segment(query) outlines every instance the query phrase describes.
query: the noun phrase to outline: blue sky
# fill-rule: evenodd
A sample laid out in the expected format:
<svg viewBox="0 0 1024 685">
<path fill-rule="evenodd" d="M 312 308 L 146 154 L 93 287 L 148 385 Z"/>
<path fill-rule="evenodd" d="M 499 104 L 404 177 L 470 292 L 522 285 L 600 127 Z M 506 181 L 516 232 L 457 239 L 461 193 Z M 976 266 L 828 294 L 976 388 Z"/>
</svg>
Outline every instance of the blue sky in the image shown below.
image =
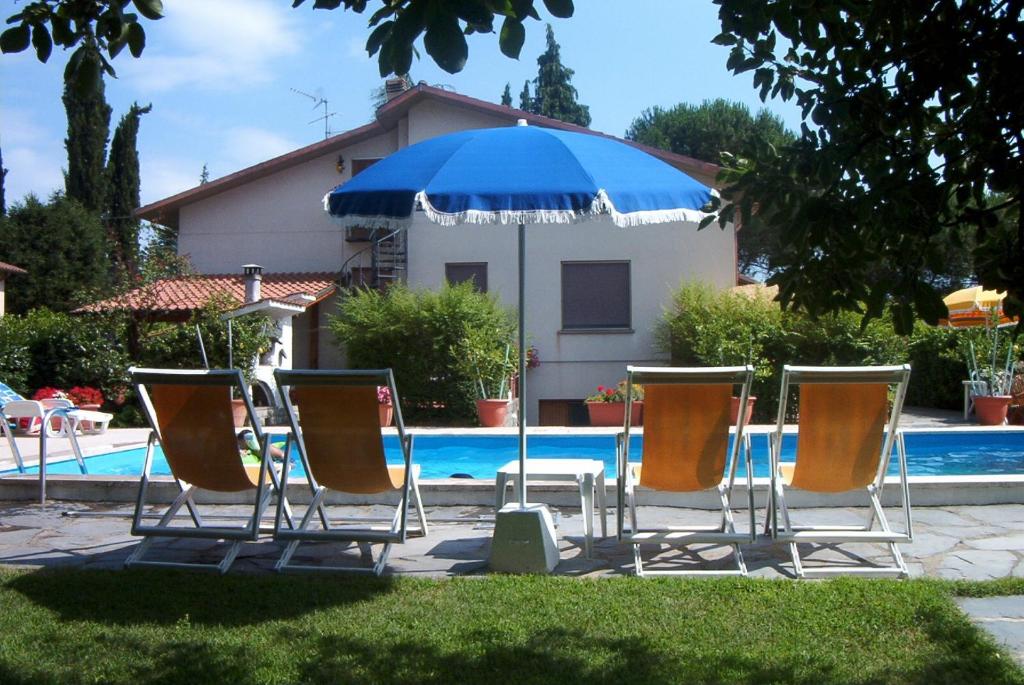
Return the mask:
<svg viewBox="0 0 1024 685">
<path fill-rule="evenodd" d="M 382 83 L 375 62 L 364 53 L 368 13 L 312 10 L 312 1 L 292 10 L 290 0 L 165 0 L 165 19 L 145 23 L 148 39 L 143 58 L 135 60 L 126 51 L 113 62 L 119 78 L 107 80 L 107 98 L 113 109 L 111 131 L 133 100 L 154 107 L 142 120 L 139 143 L 143 205 L 196 185 L 205 162 L 213 179 L 324 138 L 322 122 L 308 123 L 323 113 L 309 99 L 292 92 L 293 88 L 328 99 L 332 132 L 344 132 L 372 119 L 371 92 Z M 645 108 L 721 97 L 746 103 L 754 112 L 762 106 L 747 74 L 735 78 L 724 69 L 728 49 L 709 43 L 719 31 L 716 7 L 708 0 L 645 0 L 636 3 L 607 0 L 578 0 L 572 20 L 550 19 L 537 1 L 543 20 L 552 22 L 564 64 L 576 71 L 573 82 L 583 103 L 590 107 L 593 129 L 620 136 Z M 6 194 L 9 205 L 31 191 L 43 197 L 63 185 L 65 118 L 60 96 L 66 54 L 57 50 L 45 66 L 30 53 L 0 56 L 0 138 L 7 175 Z M 544 49 L 544 23 L 527 21 L 527 40 L 518 62 L 500 54 L 495 36 L 470 36 L 470 60 L 463 72 L 452 76 L 437 68 L 423 50 L 411 69 L 414 80 L 444 86 L 473 97 L 498 102 L 505 83 L 510 82 L 515 105 L 525 80 L 536 76 L 536 58 Z M 799 112 L 791 103 L 767 102 L 792 130 L 799 128 Z M 0 0 L 2 20 L 18 11 L 24 0 Z"/>
</svg>

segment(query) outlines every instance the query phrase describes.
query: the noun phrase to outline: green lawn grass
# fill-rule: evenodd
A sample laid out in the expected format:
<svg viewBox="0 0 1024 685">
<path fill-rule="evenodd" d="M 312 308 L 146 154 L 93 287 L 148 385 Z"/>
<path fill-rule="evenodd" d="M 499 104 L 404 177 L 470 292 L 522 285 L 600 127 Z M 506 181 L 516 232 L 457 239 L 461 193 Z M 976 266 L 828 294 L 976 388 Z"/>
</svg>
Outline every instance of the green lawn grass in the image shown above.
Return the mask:
<svg viewBox="0 0 1024 685">
<path fill-rule="evenodd" d="M 285 576 L 208 575 L 157 571 L 0 571 L 0 683 L 293 683 L 618 683 L 1024 683 L 1024 674 L 954 607 L 952 595 L 1024 593 L 1024 582 L 957 584 L 928 581 L 891 582 L 846 579 L 827 582 L 748 580 L 691 581 L 625 578 L 583 580 L 560 577 L 491 577 L 442 580 Z"/>
</svg>

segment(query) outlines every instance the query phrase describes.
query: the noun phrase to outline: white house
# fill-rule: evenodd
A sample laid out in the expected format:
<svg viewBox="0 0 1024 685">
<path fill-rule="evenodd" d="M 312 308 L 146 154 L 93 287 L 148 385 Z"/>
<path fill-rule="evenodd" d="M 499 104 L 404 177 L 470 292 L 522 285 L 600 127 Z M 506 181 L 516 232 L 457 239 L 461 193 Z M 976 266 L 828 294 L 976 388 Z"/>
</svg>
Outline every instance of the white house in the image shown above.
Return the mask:
<svg viewBox="0 0 1024 685">
<path fill-rule="evenodd" d="M 376 121 L 140 208 L 138 217 L 179 229 L 179 253 L 189 256 L 197 271 L 207 274 L 238 273 L 242 264 L 261 264 L 268 279 L 277 273 L 335 272 L 341 285 L 403 278 L 411 287 L 432 287 L 469 277 L 513 307 L 517 298 L 516 231 L 500 226 L 440 227 L 418 217 L 406 234 L 389 237 L 363 229 L 341 230 L 323 210 L 323 194 L 374 162 L 402 148 L 431 137 L 463 129 L 513 125 L 520 117 L 532 125 L 601 134 L 573 125 L 420 84 L 404 91 L 389 81 L 390 100 L 378 110 Z M 698 232 L 696 223 L 680 223 L 624 229 L 601 217 L 583 224 L 528 226 L 527 279 L 527 333 L 542 362 L 530 373 L 529 423 L 566 424 L 578 418 L 578 402 L 600 384 L 611 385 L 624 377 L 626 363 L 664 363 L 668 357 L 654 348 L 654 327 L 675 288 L 684 280 L 699 279 L 723 288 L 736 284 L 736 231 L 713 226 Z M 291 366 L 329 368 L 344 365 L 344 357 L 326 328 L 327 318 L 344 290 L 306 306 L 293 320 Z M 710 186 L 718 166 L 630 142 Z"/>
</svg>

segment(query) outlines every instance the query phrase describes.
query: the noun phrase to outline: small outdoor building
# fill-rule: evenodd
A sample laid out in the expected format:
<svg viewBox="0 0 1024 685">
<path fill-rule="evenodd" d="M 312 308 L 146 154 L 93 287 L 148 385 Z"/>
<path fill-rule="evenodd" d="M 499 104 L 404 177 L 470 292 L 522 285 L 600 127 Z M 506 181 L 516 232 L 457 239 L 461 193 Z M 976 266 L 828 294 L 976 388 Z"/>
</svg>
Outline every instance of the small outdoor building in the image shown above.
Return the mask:
<svg viewBox="0 0 1024 685">
<path fill-rule="evenodd" d="M 273 376 L 273 368 L 294 368 L 298 356 L 300 369 L 319 362 L 319 326 L 295 326 L 297 320 L 304 323 L 320 321 L 320 305 L 336 291 L 338 274 L 331 272 L 303 273 L 264 273 L 261 265 L 245 264 L 241 273 L 223 274 L 189 275 L 163 279 L 112 298 L 80 307 L 74 313 L 89 313 L 120 310 L 130 311 L 136 317 L 159 321 L 184 322 L 195 312 L 215 298 L 224 298 L 238 305 L 224 314 L 225 326 L 230 319 L 254 313 L 264 313 L 275 327 L 271 346 L 257 361 L 255 388 L 264 395 L 253 397 L 260 406 L 277 406 Z M 203 365 L 197 340 L 196 367 Z"/>
</svg>

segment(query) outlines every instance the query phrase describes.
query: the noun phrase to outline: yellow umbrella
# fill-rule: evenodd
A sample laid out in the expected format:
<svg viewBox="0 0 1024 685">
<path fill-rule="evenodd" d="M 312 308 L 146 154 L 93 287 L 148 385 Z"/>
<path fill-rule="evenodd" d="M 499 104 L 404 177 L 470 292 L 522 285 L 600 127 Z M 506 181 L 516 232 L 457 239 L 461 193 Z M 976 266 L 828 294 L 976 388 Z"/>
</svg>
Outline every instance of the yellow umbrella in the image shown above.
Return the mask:
<svg viewBox="0 0 1024 685">
<path fill-rule="evenodd" d="M 985 290 L 980 285 L 956 291 L 943 298 L 950 316 L 943 323 L 952 327 L 959 328 L 977 327 L 991 325 L 994 320 L 998 318 L 997 327 L 1015 323 L 1016 319 L 1012 319 L 1005 315 L 1002 304 L 1007 293 L 1001 291 Z"/>
</svg>

